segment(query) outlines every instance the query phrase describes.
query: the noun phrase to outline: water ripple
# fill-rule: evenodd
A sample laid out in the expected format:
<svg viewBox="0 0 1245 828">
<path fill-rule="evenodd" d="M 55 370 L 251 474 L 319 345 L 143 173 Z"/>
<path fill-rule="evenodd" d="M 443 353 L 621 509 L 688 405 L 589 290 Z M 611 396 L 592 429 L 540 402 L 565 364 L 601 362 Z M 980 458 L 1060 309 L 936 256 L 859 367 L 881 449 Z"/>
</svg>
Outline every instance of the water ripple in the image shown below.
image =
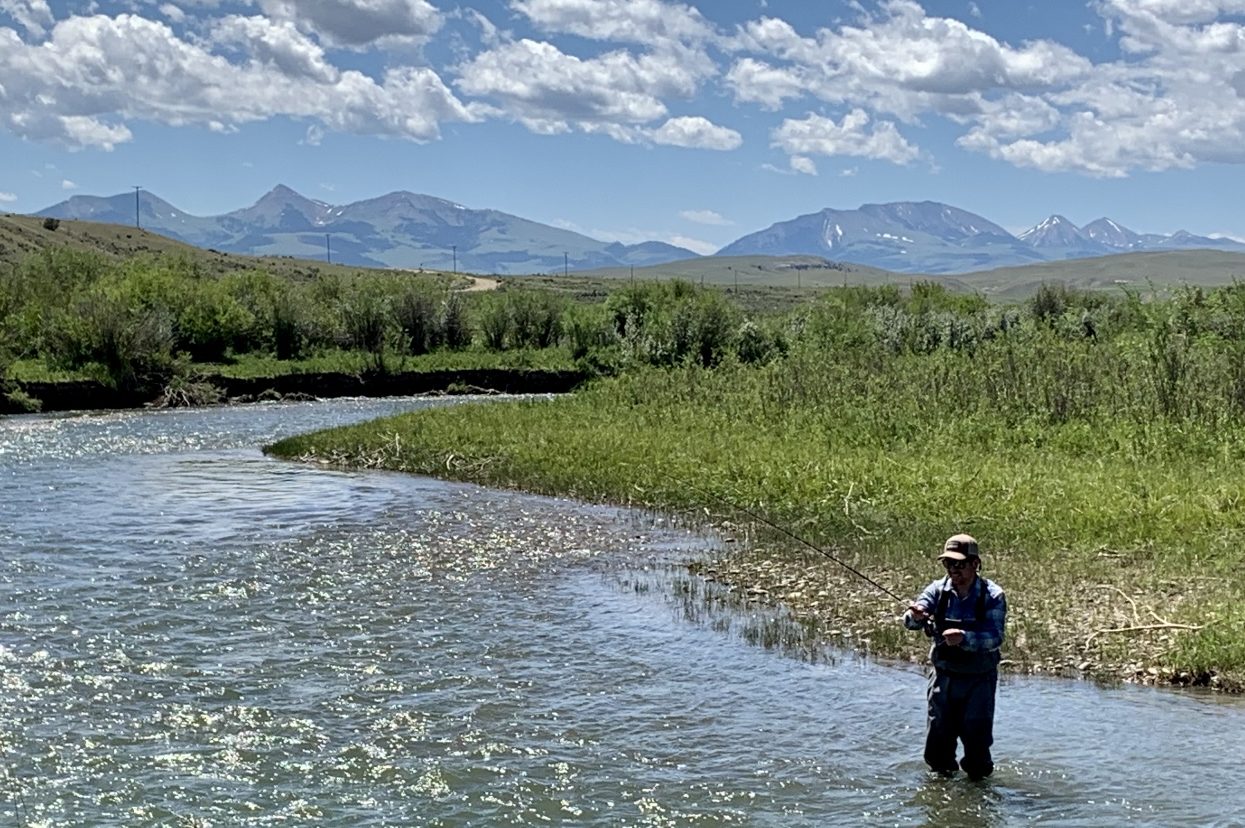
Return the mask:
<svg viewBox="0 0 1245 828">
<path fill-rule="evenodd" d="M 71 418 L 18 418 L 0 423 L 0 543 L 0 822 L 24 825 L 603 825 L 795 825 L 1232 824 L 1245 805 L 1233 778 L 1245 731 L 1245 712 L 1238 700 L 1138 689 L 1110 691 L 1072 682 L 1006 681 L 1000 697 L 999 771 L 984 786 L 929 778 L 920 763 L 922 675 L 822 648 L 779 609 L 761 607 L 687 575 L 678 563 L 713 550 L 714 539 L 693 536 L 653 516 L 396 475 L 330 472 L 267 460 L 253 446 L 255 440 L 418 403 L 349 403 Z"/>
</svg>

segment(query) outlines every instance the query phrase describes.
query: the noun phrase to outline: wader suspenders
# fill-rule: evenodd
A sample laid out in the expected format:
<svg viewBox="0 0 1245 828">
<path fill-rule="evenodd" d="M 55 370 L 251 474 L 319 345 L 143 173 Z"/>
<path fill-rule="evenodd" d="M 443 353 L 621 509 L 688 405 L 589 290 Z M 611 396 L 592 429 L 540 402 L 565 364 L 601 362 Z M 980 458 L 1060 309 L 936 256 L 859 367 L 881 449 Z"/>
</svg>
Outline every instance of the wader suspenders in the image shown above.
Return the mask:
<svg viewBox="0 0 1245 828">
<path fill-rule="evenodd" d="M 934 616 L 936 629 L 940 634 L 945 627 L 946 613 L 951 595 L 951 590 L 945 589 L 940 593 Z M 980 586 L 979 596 L 976 604 L 974 621 L 978 626 L 985 619 L 986 601 L 988 590 L 983 580 Z"/>
</svg>

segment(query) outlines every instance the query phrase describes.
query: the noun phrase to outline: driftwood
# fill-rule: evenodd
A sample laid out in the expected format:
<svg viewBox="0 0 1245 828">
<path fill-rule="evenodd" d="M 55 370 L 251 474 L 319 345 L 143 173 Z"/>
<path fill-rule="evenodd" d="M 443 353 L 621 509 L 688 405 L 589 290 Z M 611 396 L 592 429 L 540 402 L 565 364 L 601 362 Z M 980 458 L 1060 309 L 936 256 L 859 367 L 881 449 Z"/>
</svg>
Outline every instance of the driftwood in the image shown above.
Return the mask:
<svg viewBox="0 0 1245 828">
<path fill-rule="evenodd" d="M 1102 634 L 1119 633 L 1165 629 L 1189 630 L 1194 631 L 1204 629 L 1206 625 L 1189 625 L 1165 622 L 1161 623 L 1129 626 L 1096 630 L 1087 636 L 1084 647 L 1088 648 L 1095 637 Z"/>
<path fill-rule="evenodd" d="M 1085 638 L 1084 649 L 1088 649 L 1098 635 L 1171 629 L 1195 631 L 1204 629 L 1206 625 L 1193 625 L 1174 623 L 1166 620 L 1157 615 L 1153 609 L 1147 608 L 1147 612 L 1156 622 L 1144 624 L 1139 620 L 1137 603 L 1134 598 L 1113 585 L 1099 584 L 1096 588 L 1113 590 L 1129 601 L 1132 607 L 1134 624 L 1127 626 L 1100 629 L 1092 632 Z"/>
</svg>

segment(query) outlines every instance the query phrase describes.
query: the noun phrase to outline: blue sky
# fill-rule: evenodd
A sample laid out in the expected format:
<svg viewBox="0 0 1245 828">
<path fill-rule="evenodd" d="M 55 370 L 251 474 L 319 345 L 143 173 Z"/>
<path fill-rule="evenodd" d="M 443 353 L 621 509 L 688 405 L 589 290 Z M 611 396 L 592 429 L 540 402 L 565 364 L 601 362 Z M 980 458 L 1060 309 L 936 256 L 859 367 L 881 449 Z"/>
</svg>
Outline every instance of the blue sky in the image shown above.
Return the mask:
<svg viewBox="0 0 1245 828">
<path fill-rule="evenodd" d="M 851 209 L 863 203 L 930 199 L 962 207 L 1018 232 L 1057 212 L 1081 225 L 1105 215 L 1138 232 L 1223 234 L 1245 239 L 1245 139 L 1245 0 L 714 0 L 501 0 L 464 4 L 433 0 L 0 0 L 0 210 L 31 213 L 76 194 L 111 195 L 140 186 L 192 214 L 211 215 L 249 205 L 278 183 L 336 205 L 403 189 L 508 212 L 612 241 L 663 240 L 707 253 L 773 223 L 827 207 Z"/>
</svg>

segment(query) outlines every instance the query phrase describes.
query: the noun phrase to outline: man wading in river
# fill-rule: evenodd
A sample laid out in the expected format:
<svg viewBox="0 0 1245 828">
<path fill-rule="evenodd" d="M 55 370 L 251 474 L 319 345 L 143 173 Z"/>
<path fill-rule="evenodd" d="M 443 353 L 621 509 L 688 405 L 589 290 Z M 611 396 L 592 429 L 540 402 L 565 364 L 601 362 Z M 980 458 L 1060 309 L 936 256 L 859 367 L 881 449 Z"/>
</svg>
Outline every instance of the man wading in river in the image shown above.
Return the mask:
<svg viewBox="0 0 1245 828">
<path fill-rule="evenodd" d="M 956 739 L 963 743 L 964 754 L 958 765 L 974 780 L 989 776 L 993 770 L 991 750 L 998 667 L 1005 626 L 1006 602 L 1002 588 L 977 574 L 981 564 L 977 540 L 964 533 L 948 538 L 939 557 L 946 570 L 946 576 L 930 584 L 903 615 L 904 626 L 912 630 L 922 630 L 932 638 L 930 657 L 933 667 L 928 686 L 928 726 L 923 759 L 934 771 L 948 775 L 956 771 Z"/>
</svg>

